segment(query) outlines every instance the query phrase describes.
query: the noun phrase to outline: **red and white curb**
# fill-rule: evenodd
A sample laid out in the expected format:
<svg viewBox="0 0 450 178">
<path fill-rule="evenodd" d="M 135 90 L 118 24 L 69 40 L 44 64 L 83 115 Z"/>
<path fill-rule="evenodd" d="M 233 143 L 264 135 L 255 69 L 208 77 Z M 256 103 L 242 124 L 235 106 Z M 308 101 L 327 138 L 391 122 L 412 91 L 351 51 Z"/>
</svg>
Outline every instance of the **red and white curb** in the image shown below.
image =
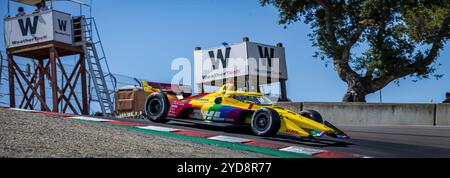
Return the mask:
<svg viewBox="0 0 450 178">
<path fill-rule="evenodd" d="M 98 122 L 116 125 L 129 126 L 147 130 L 172 133 L 177 134 L 214 140 L 233 143 L 237 143 L 246 145 L 255 146 L 278 150 L 288 152 L 303 154 L 324 158 L 371 158 L 369 157 L 354 154 L 340 153 L 317 149 L 296 146 L 292 146 L 281 144 L 277 144 L 266 142 L 243 138 L 222 135 L 218 135 L 199 132 L 173 128 L 157 126 L 153 126 L 139 123 L 125 122 L 108 119 L 99 118 L 95 117 L 79 116 L 67 114 L 35 111 L 29 110 L 12 108 L 0 107 L 12 110 L 24 112 L 29 112 L 46 115 L 55 116 L 65 117 L 65 118 L 83 121 Z"/>
</svg>

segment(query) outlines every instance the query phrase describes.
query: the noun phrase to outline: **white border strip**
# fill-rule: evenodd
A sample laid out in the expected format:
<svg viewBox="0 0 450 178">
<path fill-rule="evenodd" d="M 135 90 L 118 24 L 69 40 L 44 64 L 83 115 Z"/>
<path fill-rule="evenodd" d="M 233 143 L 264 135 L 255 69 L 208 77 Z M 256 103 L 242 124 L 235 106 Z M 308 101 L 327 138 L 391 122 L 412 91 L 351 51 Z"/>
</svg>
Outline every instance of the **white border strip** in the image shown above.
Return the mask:
<svg viewBox="0 0 450 178">
<path fill-rule="evenodd" d="M 26 112 L 36 112 L 38 111 L 32 110 L 23 109 L 17 108 L 9 108 L 9 110 L 19 111 Z"/>
<path fill-rule="evenodd" d="M 76 116 L 74 117 L 69 117 L 67 118 L 78 120 L 86 121 L 101 122 L 109 122 L 114 120 L 103 119 L 99 118 L 87 117 L 80 116 Z"/>
<path fill-rule="evenodd" d="M 142 127 L 136 127 L 142 129 L 151 130 L 165 132 L 169 132 L 180 131 L 180 129 L 175 129 L 166 127 L 152 126 L 146 126 Z"/>
<path fill-rule="evenodd" d="M 241 138 L 236 137 L 232 137 L 228 136 L 218 135 L 220 136 L 216 136 L 208 138 L 209 139 L 223 141 L 228 142 L 239 143 L 251 141 L 253 140 Z"/>
<path fill-rule="evenodd" d="M 301 147 L 293 146 L 289 146 L 291 147 L 287 147 L 279 150 L 284 151 L 296 153 L 299 153 L 311 155 L 323 152 L 326 152 L 323 150 L 314 149 Z"/>
</svg>

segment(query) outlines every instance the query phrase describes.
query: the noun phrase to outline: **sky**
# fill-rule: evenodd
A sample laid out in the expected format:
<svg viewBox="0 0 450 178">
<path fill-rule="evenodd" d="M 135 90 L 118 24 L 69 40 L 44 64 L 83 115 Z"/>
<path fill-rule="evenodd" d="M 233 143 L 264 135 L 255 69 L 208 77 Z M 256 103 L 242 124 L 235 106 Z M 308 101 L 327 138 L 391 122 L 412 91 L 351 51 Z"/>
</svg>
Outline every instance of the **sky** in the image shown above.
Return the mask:
<svg viewBox="0 0 450 178">
<path fill-rule="evenodd" d="M 181 57 L 193 60 L 193 52 L 196 46 L 206 48 L 220 46 L 224 41 L 230 44 L 242 42 L 242 37 L 249 37 L 251 41 L 261 43 L 273 45 L 281 42 L 285 46 L 289 78 L 287 82 L 288 97 L 295 101 L 340 102 L 347 88 L 345 83 L 339 79 L 336 72 L 332 66 L 325 67 L 324 62 L 312 57 L 317 48 L 313 47 L 307 36 L 311 31 L 310 26 L 301 22 L 290 25 L 285 29 L 278 22 L 278 13 L 276 8 L 272 6 L 261 7 L 258 0 L 131 0 L 127 1 L 119 0 L 93 0 L 93 15 L 96 20 L 111 70 L 114 73 L 160 82 L 169 82 L 178 71 L 171 71 L 171 64 L 173 59 Z M 442 64 L 437 72 L 445 76 L 437 80 L 433 78 L 416 82 L 409 78 L 400 81 L 400 85 L 392 83 L 382 90 L 383 102 L 396 103 L 438 103 L 444 100 L 445 92 L 450 92 L 450 46 L 447 42 L 436 63 Z M 55 5 L 56 9 L 78 15 L 80 8 L 62 1 Z M 380 102 L 380 93 L 378 92 L 367 96 L 368 102 Z M 0 13 L 3 17 L 7 14 L 7 0 L 1 0 Z M 15 12 L 18 4 L 12 3 L 11 12 Z M 4 41 L 0 40 L 0 50 L 5 50 Z M 25 10 L 30 13 L 34 8 L 26 6 Z M 1 23 L 0 34 L 3 34 L 3 23 Z"/>
</svg>

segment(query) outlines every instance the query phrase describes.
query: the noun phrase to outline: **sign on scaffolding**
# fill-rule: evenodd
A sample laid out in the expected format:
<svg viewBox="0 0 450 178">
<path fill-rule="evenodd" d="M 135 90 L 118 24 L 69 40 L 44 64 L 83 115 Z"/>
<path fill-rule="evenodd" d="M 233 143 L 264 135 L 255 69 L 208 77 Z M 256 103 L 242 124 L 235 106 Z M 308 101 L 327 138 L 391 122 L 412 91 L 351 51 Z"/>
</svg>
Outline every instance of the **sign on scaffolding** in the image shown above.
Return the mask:
<svg viewBox="0 0 450 178">
<path fill-rule="evenodd" d="M 219 47 L 205 49 L 197 48 L 194 52 L 195 68 L 196 72 L 195 77 L 197 87 L 197 91 L 204 91 L 204 86 L 220 86 L 226 83 L 234 83 L 236 90 L 242 90 L 256 92 L 260 92 L 260 88 L 262 85 L 280 83 L 280 100 L 287 100 L 285 82 L 288 78 L 287 68 L 286 63 L 285 50 L 281 43 L 275 46 L 251 42 L 246 38 L 244 38 L 244 42 L 236 44 L 229 45 L 225 43 Z"/>
<path fill-rule="evenodd" d="M 72 28 L 71 15 L 69 14 L 53 10 L 49 11 L 36 14 L 31 14 L 18 17 L 14 17 L 5 19 L 4 24 L 5 39 L 7 48 L 13 48 L 22 46 L 31 45 L 44 42 L 52 41 L 63 42 L 61 43 L 71 44 L 73 43 L 72 32 Z"/>
</svg>

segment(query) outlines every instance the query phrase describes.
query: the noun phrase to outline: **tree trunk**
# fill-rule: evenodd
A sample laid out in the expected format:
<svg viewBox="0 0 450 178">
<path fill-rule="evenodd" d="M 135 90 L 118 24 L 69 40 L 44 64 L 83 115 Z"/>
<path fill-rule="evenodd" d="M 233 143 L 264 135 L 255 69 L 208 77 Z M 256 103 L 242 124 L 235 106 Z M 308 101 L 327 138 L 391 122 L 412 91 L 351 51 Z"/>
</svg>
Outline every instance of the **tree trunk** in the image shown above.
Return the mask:
<svg viewBox="0 0 450 178">
<path fill-rule="evenodd" d="M 349 81 L 348 84 L 348 88 L 346 94 L 344 95 L 343 102 L 366 102 L 366 95 L 368 95 L 370 93 L 368 89 L 364 86 L 368 86 L 361 83 L 363 82 L 355 81 Z"/>
<path fill-rule="evenodd" d="M 368 94 L 363 93 L 359 93 L 348 91 L 350 92 L 348 92 L 344 95 L 343 102 L 366 102 L 366 95 Z"/>
</svg>

